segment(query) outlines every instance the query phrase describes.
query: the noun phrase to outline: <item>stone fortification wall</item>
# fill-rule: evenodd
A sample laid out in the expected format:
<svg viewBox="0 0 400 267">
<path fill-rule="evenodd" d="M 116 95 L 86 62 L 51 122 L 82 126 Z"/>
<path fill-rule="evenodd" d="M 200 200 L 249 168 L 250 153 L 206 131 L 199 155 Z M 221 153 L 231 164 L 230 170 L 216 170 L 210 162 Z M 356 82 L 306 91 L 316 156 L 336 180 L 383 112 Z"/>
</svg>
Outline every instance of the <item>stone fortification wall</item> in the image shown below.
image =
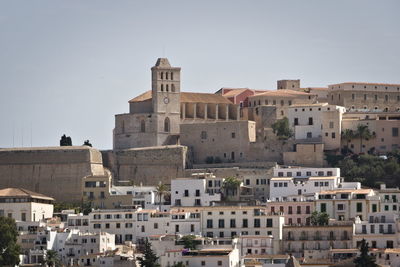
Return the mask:
<svg viewBox="0 0 400 267">
<path fill-rule="evenodd" d="M 170 184 L 170 180 L 178 177 L 182 177 L 185 168 L 190 166 L 188 158 L 189 155 L 187 146 L 174 145 L 172 146 L 167 146 L 140 148 L 129 149 L 117 151 L 102 151 L 105 162 L 104 161 L 105 166 L 111 170 L 116 180 L 129 180 L 137 185 L 141 183 L 144 185 L 156 185 L 161 181 L 166 184 Z"/>
<path fill-rule="evenodd" d="M 81 188 L 82 184 L 81 180 L 88 175 L 98 175 L 104 173 L 101 154 L 98 150 L 85 146 L 73 147 L 59 147 L 25 148 L 0 149 L 0 188 L 9 187 L 20 187 L 53 197 L 58 201 L 78 202 L 81 201 Z"/>
</svg>

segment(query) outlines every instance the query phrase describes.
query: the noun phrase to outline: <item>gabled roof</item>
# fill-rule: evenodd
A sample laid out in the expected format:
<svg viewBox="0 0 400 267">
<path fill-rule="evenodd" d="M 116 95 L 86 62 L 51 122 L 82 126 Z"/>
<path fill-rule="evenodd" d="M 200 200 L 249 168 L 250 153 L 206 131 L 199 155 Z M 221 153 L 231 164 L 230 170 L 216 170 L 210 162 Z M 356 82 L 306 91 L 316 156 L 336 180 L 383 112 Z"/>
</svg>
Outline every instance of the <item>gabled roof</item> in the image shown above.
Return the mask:
<svg viewBox="0 0 400 267">
<path fill-rule="evenodd" d="M 13 197 L 21 197 L 32 198 L 48 200 L 54 201 L 54 199 L 52 198 L 39 193 L 33 192 L 32 191 L 21 188 L 6 188 L 0 190 L 0 198 Z"/>
<path fill-rule="evenodd" d="M 231 102 L 223 96 L 218 94 L 204 93 L 180 92 L 181 97 L 180 102 L 183 103 L 213 103 L 228 104 L 232 104 L 232 102 Z M 130 100 L 129 103 L 147 101 L 152 99 L 152 93 L 150 90 Z"/>
<path fill-rule="evenodd" d="M 299 95 L 308 96 L 313 95 L 315 94 L 305 93 L 307 92 L 298 91 L 287 89 L 280 89 L 278 90 L 272 90 L 259 93 L 257 93 L 252 97 L 263 96 L 301 96 Z"/>
</svg>

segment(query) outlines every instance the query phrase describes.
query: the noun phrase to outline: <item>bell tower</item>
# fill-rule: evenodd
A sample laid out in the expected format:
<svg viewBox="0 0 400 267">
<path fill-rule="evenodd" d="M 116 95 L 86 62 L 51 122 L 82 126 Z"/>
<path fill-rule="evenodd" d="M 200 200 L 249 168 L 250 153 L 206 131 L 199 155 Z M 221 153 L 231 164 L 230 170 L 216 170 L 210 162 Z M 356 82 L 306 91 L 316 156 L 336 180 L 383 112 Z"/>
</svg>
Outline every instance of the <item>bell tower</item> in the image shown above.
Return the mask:
<svg viewBox="0 0 400 267">
<path fill-rule="evenodd" d="M 155 122 L 154 128 L 156 132 L 156 145 L 164 145 L 173 144 L 172 137 L 179 135 L 180 131 L 179 129 L 180 121 L 180 72 L 181 68 L 177 67 L 171 67 L 171 66 L 167 58 L 158 58 L 156 64 L 151 68 L 152 74 L 152 101 L 153 113 L 155 117 L 154 124 Z"/>
</svg>

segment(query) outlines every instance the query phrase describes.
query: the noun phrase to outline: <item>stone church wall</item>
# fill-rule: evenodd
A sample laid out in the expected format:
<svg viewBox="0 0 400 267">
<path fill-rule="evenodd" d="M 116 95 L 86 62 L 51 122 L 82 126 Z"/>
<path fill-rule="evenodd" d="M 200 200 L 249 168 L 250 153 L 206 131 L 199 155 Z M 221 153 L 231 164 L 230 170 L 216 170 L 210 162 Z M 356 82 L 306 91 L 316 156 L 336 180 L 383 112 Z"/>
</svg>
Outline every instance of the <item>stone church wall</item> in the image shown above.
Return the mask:
<svg viewBox="0 0 400 267">
<path fill-rule="evenodd" d="M 53 197 L 58 201 L 78 202 L 81 201 L 81 188 L 82 184 L 81 180 L 88 175 L 99 175 L 104 173 L 101 154 L 98 150 L 84 146 L 78 147 L 59 147 L 25 148 L 0 149 L 0 188 L 11 187 L 19 187 L 47 195 Z"/>
<path fill-rule="evenodd" d="M 188 148 L 185 146 L 173 145 L 175 146 L 167 146 L 140 148 L 129 149 L 117 151 L 102 151 L 105 166 L 111 170 L 116 180 L 130 180 L 136 185 L 142 184 L 145 185 L 155 185 L 161 182 L 169 184 L 171 179 L 184 176 L 183 175 L 185 167 L 190 167 L 190 164 Z"/>
</svg>

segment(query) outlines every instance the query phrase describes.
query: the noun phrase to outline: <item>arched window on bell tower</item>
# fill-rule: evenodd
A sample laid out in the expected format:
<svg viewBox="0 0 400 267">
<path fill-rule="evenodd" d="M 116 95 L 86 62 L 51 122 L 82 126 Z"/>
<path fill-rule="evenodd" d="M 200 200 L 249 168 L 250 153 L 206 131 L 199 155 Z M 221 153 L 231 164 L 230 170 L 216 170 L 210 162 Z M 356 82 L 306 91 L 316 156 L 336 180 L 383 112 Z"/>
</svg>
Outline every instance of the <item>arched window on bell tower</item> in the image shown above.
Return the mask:
<svg viewBox="0 0 400 267">
<path fill-rule="evenodd" d="M 161 80 L 165 79 L 164 78 L 164 73 L 162 71 L 160 74 Z"/>
<path fill-rule="evenodd" d="M 173 72 L 171 72 L 170 75 L 171 76 L 171 80 L 173 80 Z"/>
<path fill-rule="evenodd" d="M 175 88 L 174 84 L 171 84 L 171 92 L 175 92 Z"/>
<path fill-rule="evenodd" d="M 166 80 L 168 80 L 168 72 L 164 73 L 166 74 Z"/>
<path fill-rule="evenodd" d="M 164 132 L 170 132 L 170 121 L 168 117 L 166 117 L 164 121 Z"/>
<path fill-rule="evenodd" d="M 164 86 L 165 85 L 161 84 L 161 91 L 164 91 Z"/>
<path fill-rule="evenodd" d="M 170 91 L 169 90 L 169 86 L 170 85 L 166 84 L 166 92 Z"/>
<path fill-rule="evenodd" d="M 140 129 L 140 131 L 144 133 L 145 131 L 145 121 L 143 120 L 141 120 Z"/>
</svg>

